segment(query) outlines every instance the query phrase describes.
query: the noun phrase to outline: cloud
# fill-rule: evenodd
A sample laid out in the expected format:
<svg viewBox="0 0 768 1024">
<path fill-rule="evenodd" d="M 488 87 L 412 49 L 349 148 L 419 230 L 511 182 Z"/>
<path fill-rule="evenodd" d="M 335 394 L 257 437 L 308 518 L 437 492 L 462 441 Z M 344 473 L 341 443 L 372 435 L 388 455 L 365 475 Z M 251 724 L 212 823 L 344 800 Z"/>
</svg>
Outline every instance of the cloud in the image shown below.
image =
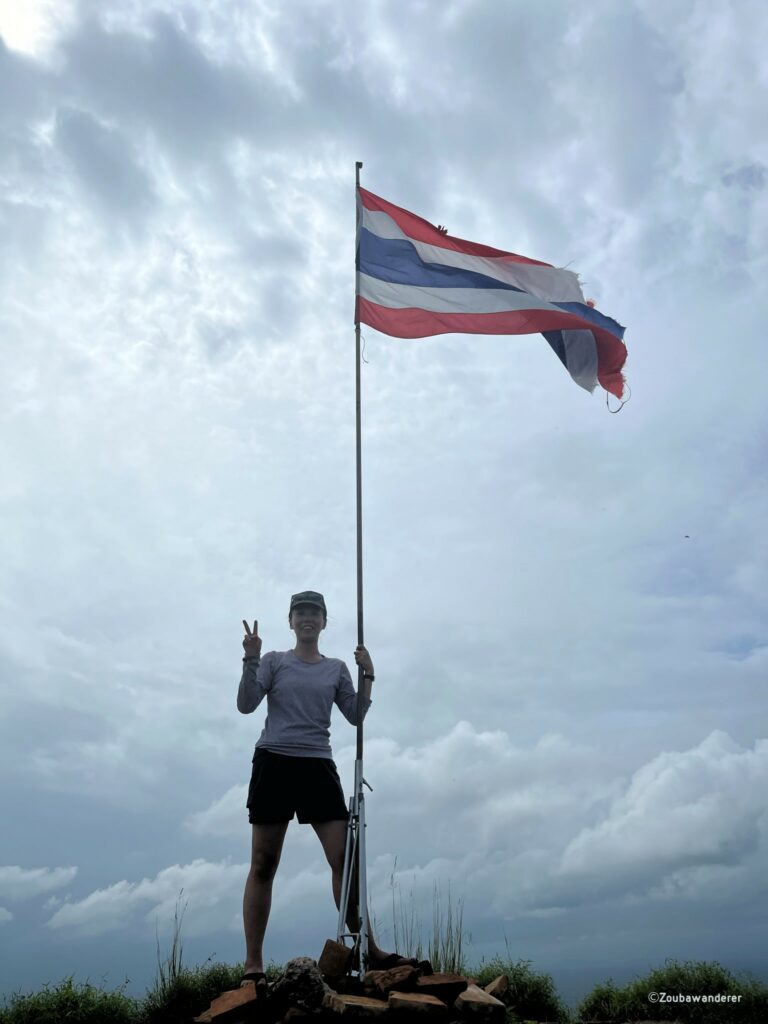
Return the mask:
<svg viewBox="0 0 768 1024">
<path fill-rule="evenodd" d="M 768 766 L 768 740 L 746 750 L 719 731 L 687 750 L 658 755 L 636 770 L 629 781 L 606 772 L 606 760 L 596 747 L 574 745 L 553 734 L 527 748 L 518 747 L 501 731 L 479 732 L 463 721 L 447 734 L 421 747 L 402 748 L 390 741 L 369 741 L 366 774 L 375 789 L 366 795 L 369 892 L 375 913 L 406 893 L 419 912 L 431 901 L 436 886 L 464 899 L 481 935 L 508 921 L 546 921 L 582 912 L 597 913 L 607 905 L 622 906 L 627 913 L 645 903 L 698 900 L 702 907 L 756 892 L 768 833 L 761 796 Z M 172 905 L 182 887 L 189 902 L 188 926 L 196 936 L 208 929 L 238 930 L 239 904 L 246 866 L 198 860 L 184 866 L 176 865 L 136 884 L 124 880 L 58 907 L 48 926 L 90 935 L 130 928 L 142 920 L 170 919 Z M 328 914 L 329 873 L 312 830 L 294 825 L 289 829 L 276 888 L 276 929 L 289 927 L 297 900 L 305 909 L 307 928 L 321 927 Z M 237 786 L 184 822 L 189 832 L 226 841 L 245 832 L 244 787 Z M 345 747 L 338 758 L 342 779 L 351 773 L 353 750 Z"/>
<path fill-rule="evenodd" d="M 367 798 L 372 814 L 386 823 L 390 836 L 397 836 L 401 858 L 410 859 L 425 840 L 416 823 L 430 822 L 426 830 L 434 847 L 444 851 L 462 849 L 463 836 L 473 832 L 484 847 L 507 834 L 522 842 L 533 828 L 576 803 L 581 812 L 614 792 L 614 783 L 601 784 L 595 751 L 554 734 L 545 735 L 531 747 L 518 747 L 503 730 L 481 731 L 462 719 L 445 734 L 422 744 L 406 746 L 389 739 L 369 738 L 366 744 L 366 776 L 375 786 L 375 793 Z M 242 835 L 248 781 L 232 787 L 203 810 L 190 814 L 183 824 L 192 834 L 225 837 Z M 353 774 L 353 748 L 341 747 L 336 758 L 342 780 L 347 783 Z"/>
<path fill-rule="evenodd" d="M 0 35 L 0 85 L 3 97 L 14 96 L 14 103 L 3 102 L 0 106 L 0 129 L 6 142 L 0 157 L 5 167 L 14 162 L 16 148 L 23 145 L 23 139 L 30 122 L 34 123 L 44 110 L 48 73 L 35 62 L 9 49 Z"/>
<path fill-rule="evenodd" d="M 4 907 L 0 907 L 0 925 L 7 923 L 13 920 L 14 915 Z"/>
<path fill-rule="evenodd" d="M 367 755 L 375 792 L 367 798 L 370 818 L 368 846 L 372 856 L 371 889 L 384 901 L 394 856 L 398 858 L 397 885 L 411 885 L 423 900 L 437 881 L 460 880 L 479 920 L 560 915 L 579 906 L 596 909 L 607 902 L 625 905 L 642 898 L 691 901 L 696 895 L 704 905 L 718 901 L 723 884 L 734 900 L 759 886 L 759 864 L 768 843 L 768 825 L 761 796 L 768 767 L 768 745 L 759 740 L 750 751 L 718 730 L 689 750 L 656 756 L 636 770 L 629 782 L 612 772 L 598 748 L 570 744 L 556 736 L 545 737 L 531 749 L 518 749 L 501 733 L 478 735 L 464 724 L 432 746 L 417 751 L 392 749 L 392 758 L 384 760 L 380 746 Z"/>
<path fill-rule="evenodd" d="M 149 177 L 138 165 L 132 153 L 128 140 L 116 129 L 107 127 L 85 111 L 61 106 L 57 111 L 54 137 L 57 145 L 69 160 L 89 200 L 94 199 L 101 204 L 101 209 L 110 216 L 119 218 L 134 226 L 152 206 L 155 197 Z"/>
<path fill-rule="evenodd" d="M 693 887 L 701 894 L 701 881 L 749 862 L 768 840 L 768 822 L 763 797 L 768 781 L 768 740 L 758 741 L 750 751 L 742 748 L 723 732 L 715 731 L 692 750 L 660 754 L 634 774 L 626 791 L 616 799 L 606 817 L 595 825 L 584 829 L 565 848 L 558 871 L 571 886 L 589 887 L 594 895 L 645 892 L 652 886 L 669 894 Z"/>
<path fill-rule="evenodd" d="M 236 135 L 247 136 L 274 123 L 279 114 L 275 108 L 278 97 L 269 89 L 269 76 L 263 76 L 254 68 L 248 76 L 242 69 L 215 62 L 206 55 L 192 35 L 181 30 L 175 19 L 157 10 L 137 23 L 109 29 L 95 16 L 81 23 L 61 43 L 60 49 L 66 76 L 73 88 L 90 99 L 97 113 L 109 120 L 117 118 L 129 129 L 148 128 L 176 157 L 195 162 L 218 162 L 224 145 Z"/>
<path fill-rule="evenodd" d="M 232 786 L 226 793 L 203 810 L 188 815 L 183 826 L 195 835 L 210 835 L 222 838 L 242 835 L 244 812 L 248 790 L 248 784 Z"/>
<path fill-rule="evenodd" d="M 63 28 L 73 22 L 77 9 L 76 0 L 30 0 L 24 4 L 4 3 L 0 12 L 0 33 L 9 47 L 40 59 L 48 56 Z"/>
<path fill-rule="evenodd" d="M 74 879 L 77 873 L 77 867 L 70 867 L 25 869 L 19 866 L 0 866 L 0 898 L 16 902 L 21 902 L 66 886 Z"/>
<path fill-rule="evenodd" d="M 129 929 L 140 917 L 146 922 L 162 922 L 163 930 L 167 929 L 175 911 L 188 900 L 194 908 L 194 916 L 188 919 L 187 930 L 190 935 L 204 934 L 213 916 L 221 927 L 221 905 L 233 902 L 237 888 L 241 893 L 246 871 L 245 866 L 206 862 L 200 858 L 186 865 L 174 865 L 163 869 L 153 878 L 133 883 L 123 880 L 93 892 L 81 900 L 68 900 L 61 905 L 46 923 L 52 931 L 65 930 L 88 936 Z"/>
<path fill-rule="evenodd" d="M 762 189 L 765 185 L 768 178 L 768 171 L 764 165 L 760 164 L 752 164 L 742 167 L 723 175 L 721 181 L 727 186 L 734 186 L 746 189 Z"/>
<path fill-rule="evenodd" d="M 133 896 L 136 886 L 122 880 L 103 890 L 97 890 L 81 901 L 65 901 L 47 922 L 47 926 L 53 930 L 64 929 L 79 930 L 88 935 L 97 935 L 125 926 L 126 912 L 134 902 Z"/>
</svg>

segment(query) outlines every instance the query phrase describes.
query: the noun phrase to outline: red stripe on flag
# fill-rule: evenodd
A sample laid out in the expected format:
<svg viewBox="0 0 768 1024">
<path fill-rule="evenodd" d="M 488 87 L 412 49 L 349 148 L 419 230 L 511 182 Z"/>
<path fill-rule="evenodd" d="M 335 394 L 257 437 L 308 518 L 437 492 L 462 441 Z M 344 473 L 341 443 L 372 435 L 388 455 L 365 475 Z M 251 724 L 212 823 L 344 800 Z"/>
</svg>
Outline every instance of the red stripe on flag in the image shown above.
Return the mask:
<svg viewBox="0 0 768 1024">
<path fill-rule="evenodd" d="M 627 353 L 624 344 L 607 331 L 572 313 L 547 310 L 529 310 L 488 313 L 437 313 L 415 308 L 389 309 L 358 296 L 356 310 L 356 320 L 384 333 L 398 338 L 417 338 L 449 333 L 481 334 L 494 335 L 539 333 L 553 330 L 586 329 L 592 332 L 596 343 L 598 363 L 598 381 L 604 389 L 619 398 L 623 395 L 624 382 L 621 372 Z"/>
<path fill-rule="evenodd" d="M 550 267 L 552 265 L 488 246 L 441 233 L 428 221 L 373 194 L 362 188 L 358 189 L 364 207 L 369 210 L 382 212 L 388 214 L 408 237 L 414 240 L 469 255 L 493 257 L 512 262 Z"/>
</svg>

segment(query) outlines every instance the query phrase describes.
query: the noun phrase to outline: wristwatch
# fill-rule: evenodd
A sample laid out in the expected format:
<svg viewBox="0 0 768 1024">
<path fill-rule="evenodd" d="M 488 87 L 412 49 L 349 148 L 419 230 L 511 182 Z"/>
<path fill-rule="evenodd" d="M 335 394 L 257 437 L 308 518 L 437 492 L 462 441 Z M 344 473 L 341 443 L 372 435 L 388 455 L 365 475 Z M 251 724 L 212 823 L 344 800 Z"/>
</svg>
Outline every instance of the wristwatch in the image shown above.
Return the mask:
<svg viewBox="0 0 768 1024">
<path fill-rule="evenodd" d="M 364 672 L 363 675 L 363 679 L 368 679 L 372 681 L 374 681 L 375 677 L 374 674 Z"/>
</svg>

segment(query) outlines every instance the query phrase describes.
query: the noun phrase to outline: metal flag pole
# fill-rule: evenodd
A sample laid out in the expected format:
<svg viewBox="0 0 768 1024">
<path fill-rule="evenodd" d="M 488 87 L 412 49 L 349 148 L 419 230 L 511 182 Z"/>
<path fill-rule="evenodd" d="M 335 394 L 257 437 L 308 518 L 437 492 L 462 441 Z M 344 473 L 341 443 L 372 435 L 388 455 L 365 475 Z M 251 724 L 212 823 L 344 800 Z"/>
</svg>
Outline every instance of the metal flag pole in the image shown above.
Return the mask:
<svg viewBox="0 0 768 1024">
<path fill-rule="evenodd" d="M 368 953 L 368 926 L 365 839 L 365 805 L 363 787 L 371 788 L 363 776 L 363 719 L 359 697 L 364 683 L 362 666 L 358 666 L 358 684 L 357 739 L 353 795 L 350 800 L 337 937 L 340 943 L 346 936 L 354 940 L 353 966 L 362 976 L 366 969 Z M 363 613 L 361 443 L 361 372 L 360 325 L 356 313 L 355 322 L 356 346 L 356 467 L 357 621 L 358 645 L 364 645 Z M 356 162 L 356 209 L 358 206 L 361 162 Z M 357 927 L 348 930 L 348 918 L 352 910 Z M 359 256 L 356 251 L 356 279 L 359 271 Z M 360 227 L 358 221 L 356 236 Z M 356 296 L 358 291 L 356 280 Z"/>
</svg>

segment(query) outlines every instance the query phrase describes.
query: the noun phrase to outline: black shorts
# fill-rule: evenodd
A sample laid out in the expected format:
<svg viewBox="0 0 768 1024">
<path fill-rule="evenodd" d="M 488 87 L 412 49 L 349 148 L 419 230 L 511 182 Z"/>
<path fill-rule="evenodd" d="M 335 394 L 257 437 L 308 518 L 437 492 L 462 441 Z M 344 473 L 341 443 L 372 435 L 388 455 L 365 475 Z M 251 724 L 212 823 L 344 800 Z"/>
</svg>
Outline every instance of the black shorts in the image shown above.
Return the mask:
<svg viewBox="0 0 768 1024">
<path fill-rule="evenodd" d="M 292 756 L 280 754 L 263 748 L 256 748 L 252 762 L 252 771 L 247 802 L 250 824 L 282 823 L 290 821 L 296 812 L 299 823 L 321 822 L 348 819 L 348 810 L 335 764 L 331 758 Z"/>
</svg>

